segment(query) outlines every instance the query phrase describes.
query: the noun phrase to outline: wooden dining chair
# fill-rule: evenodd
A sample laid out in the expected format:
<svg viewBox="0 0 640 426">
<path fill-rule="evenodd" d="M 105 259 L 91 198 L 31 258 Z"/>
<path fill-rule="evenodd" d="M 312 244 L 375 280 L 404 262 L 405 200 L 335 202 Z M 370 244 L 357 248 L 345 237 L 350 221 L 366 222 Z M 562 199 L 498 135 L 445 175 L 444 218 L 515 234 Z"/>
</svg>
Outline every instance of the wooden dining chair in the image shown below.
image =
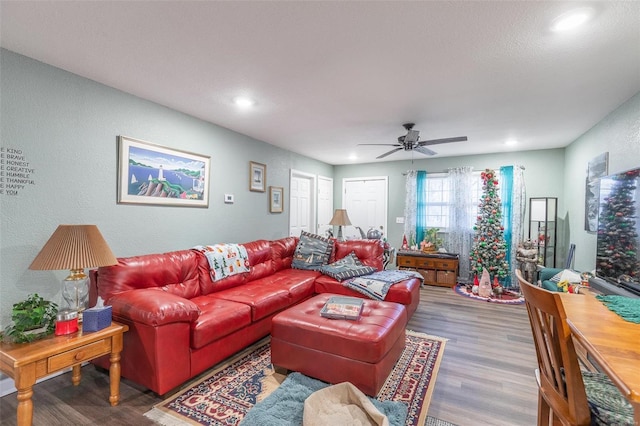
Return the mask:
<svg viewBox="0 0 640 426">
<path fill-rule="evenodd" d="M 560 424 L 565 425 L 589 425 L 593 424 L 614 425 L 633 425 L 633 411 L 631 405 L 605 375 L 581 370 L 564 309 L 559 294 L 536 286 L 526 281 L 518 269 L 516 274 L 524 297 L 531 325 L 538 361 L 536 376 L 538 383 L 538 425 Z M 574 297 L 587 297 L 582 294 Z"/>
</svg>

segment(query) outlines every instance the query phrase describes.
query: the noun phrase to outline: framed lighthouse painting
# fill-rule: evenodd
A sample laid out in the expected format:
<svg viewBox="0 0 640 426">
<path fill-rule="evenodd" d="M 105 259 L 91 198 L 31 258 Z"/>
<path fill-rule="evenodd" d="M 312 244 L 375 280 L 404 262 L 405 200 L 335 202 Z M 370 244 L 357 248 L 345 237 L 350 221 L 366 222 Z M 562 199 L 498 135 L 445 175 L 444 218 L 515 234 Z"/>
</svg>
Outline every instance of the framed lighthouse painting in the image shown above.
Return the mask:
<svg viewBox="0 0 640 426">
<path fill-rule="evenodd" d="M 118 136 L 118 204 L 144 204 L 168 206 L 199 207 L 208 207 L 209 197 L 209 185 L 210 157 L 161 146 L 124 136 Z"/>
</svg>

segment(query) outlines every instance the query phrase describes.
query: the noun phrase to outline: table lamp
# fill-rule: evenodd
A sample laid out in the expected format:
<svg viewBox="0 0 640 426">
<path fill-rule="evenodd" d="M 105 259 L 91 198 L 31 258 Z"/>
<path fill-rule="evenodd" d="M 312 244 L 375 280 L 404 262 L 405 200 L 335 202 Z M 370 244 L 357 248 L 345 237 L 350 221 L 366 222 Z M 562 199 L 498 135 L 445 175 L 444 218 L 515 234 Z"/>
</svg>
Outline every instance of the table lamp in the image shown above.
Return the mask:
<svg viewBox="0 0 640 426">
<path fill-rule="evenodd" d="M 59 225 L 55 231 L 28 268 L 34 270 L 57 270 L 70 269 L 70 275 L 63 280 L 62 287 L 62 294 L 71 309 L 77 310 L 80 319 L 82 312 L 88 306 L 89 282 L 88 276 L 84 273 L 84 268 L 88 268 L 113 265 L 118 263 L 96 225 Z"/>
<path fill-rule="evenodd" d="M 347 226 L 351 225 L 351 223 L 347 213 L 346 209 L 336 209 L 333 217 L 329 223 L 329 225 L 338 226 L 338 233 L 337 238 L 341 241 L 343 240 L 342 231 L 342 226 Z"/>
</svg>

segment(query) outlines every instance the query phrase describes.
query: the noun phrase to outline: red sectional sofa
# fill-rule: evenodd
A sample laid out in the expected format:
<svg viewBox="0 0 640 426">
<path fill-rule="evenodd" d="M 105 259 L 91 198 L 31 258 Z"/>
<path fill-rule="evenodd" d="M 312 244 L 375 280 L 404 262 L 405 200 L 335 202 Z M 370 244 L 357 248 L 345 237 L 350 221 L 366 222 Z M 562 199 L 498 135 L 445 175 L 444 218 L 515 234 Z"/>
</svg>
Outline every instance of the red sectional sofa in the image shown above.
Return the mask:
<svg viewBox="0 0 640 426">
<path fill-rule="evenodd" d="M 121 359 L 121 372 L 122 376 L 148 388 L 160 395 L 164 394 L 270 333 L 272 318 L 278 313 L 319 293 L 331 293 L 362 297 L 363 295 L 345 287 L 339 282 L 316 271 L 293 269 L 291 264 L 298 241 L 297 237 L 288 237 L 273 241 L 258 240 L 243 244 L 248 254 L 250 272 L 227 277 L 215 282 L 210 279 L 210 267 L 204 254 L 193 249 L 123 258 L 118 258 L 119 264 L 90 271 L 91 286 L 90 305 L 95 305 L 98 296 L 112 308 L 113 320 L 128 325 L 130 330 L 124 335 L 124 347 Z M 383 248 L 378 240 L 352 240 L 343 242 L 335 241 L 331 261 L 339 260 L 353 251 L 364 265 L 372 266 L 379 270 L 383 269 Z M 421 281 L 417 278 L 410 278 L 392 286 L 385 300 L 405 305 L 409 319 L 418 306 Z M 92 361 L 102 368 L 109 368 L 108 356 Z"/>
</svg>

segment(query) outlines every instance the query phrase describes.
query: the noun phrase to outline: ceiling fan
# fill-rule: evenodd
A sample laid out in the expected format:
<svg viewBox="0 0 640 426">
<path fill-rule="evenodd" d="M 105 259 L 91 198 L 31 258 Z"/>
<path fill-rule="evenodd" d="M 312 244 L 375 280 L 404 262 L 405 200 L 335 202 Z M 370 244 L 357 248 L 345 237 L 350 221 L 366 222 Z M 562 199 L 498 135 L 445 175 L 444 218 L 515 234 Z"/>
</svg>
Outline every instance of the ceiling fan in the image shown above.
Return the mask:
<svg viewBox="0 0 640 426">
<path fill-rule="evenodd" d="M 436 155 L 437 153 L 426 146 L 446 143 L 467 141 L 467 136 L 438 139 L 423 141 L 419 141 L 419 131 L 413 129 L 415 123 L 406 123 L 402 126 L 407 130 L 407 134 L 402 136 L 398 137 L 398 143 L 394 144 L 358 144 L 361 145 L 370 145 L 393 146 L 397 147 L 375 158 L 380 159 L 401 150 L 408 151 L 415 151 L 427 155 Z"/>
</svg>

